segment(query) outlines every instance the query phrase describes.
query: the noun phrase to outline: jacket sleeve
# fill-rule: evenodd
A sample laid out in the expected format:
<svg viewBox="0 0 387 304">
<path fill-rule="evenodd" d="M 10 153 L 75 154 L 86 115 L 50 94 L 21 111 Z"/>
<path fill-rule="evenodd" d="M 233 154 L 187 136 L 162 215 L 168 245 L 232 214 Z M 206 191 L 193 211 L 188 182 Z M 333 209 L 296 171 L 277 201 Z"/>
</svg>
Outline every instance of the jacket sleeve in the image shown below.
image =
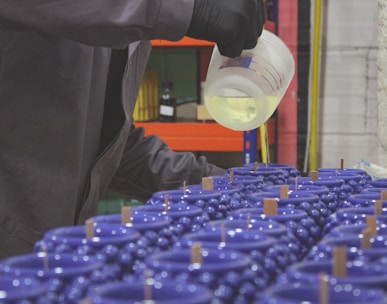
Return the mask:
<svg viewBox="0 0 387 304">
<path fill-rule="evenodd" d="M 193 11 L 193 0 L 67 0 L 2 0 L 0 6 L 0 30 L 29 31 L 37 31 L 94 46 L 117 48 L 123 48 L 131 42 L 141 40 L 159 39 L 178 40 L 186 34 Z"/>
<path fill-rule="evenodd" d="M 144 128 L 133 128 L 128 138 L 123 156 L 118 170 L 110 185 L 110 189 L 125 195 L 142 200 L 146 200 L 155 192 L 163 190 L 176 189 L 184 185 L 184 181 L 188 184 L 197 184 L 201 182 L 202 177 L 208 176 L 221 175 L 227 171 L 207 162 L 204 156 L 196 158 L 194 154 L 189 152 L 176 152 L 171 150 L 164 141 L 155 135 L 144 137 Z"/>
</svg>

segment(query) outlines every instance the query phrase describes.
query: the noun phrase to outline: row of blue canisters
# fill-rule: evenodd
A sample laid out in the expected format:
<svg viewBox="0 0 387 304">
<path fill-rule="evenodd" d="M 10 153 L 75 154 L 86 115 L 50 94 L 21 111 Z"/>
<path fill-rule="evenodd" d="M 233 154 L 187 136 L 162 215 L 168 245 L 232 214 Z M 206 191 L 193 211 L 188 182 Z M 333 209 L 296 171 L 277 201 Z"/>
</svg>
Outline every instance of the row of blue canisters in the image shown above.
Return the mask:
<svg viewBox="0 0 387 304">
<path fill-rule="evenodd" d="M 154 193 L 145 206 L 124 209 L 122 214 L 96 216 L 83 226 L 57 228 L 48 232 L 36 245 L 34 254 L 13 257 L 0 262 L 0 277 L 16 280 L 27 278 L 41 289 L 44 284 L 44 293 L 24 294 L 9 301 L 4 297 L 4 303 L 115 303 L 134 303 L 148 298 L 161 303 L 268 303 L 294 303 L 290 302 L 272 302 L 273 297 L 280 299 L 283 292 L 290 300 L 290 294 L 310 294 L 306 300 L 312 302 L 317 293 L 303 292 L 297 282 L 277 285 L 289 267 L 303 261 L 332 232 L 325 229 L 335 230 L 335 216 L 346 207 L 360 208 L 364 205 L 355 205 L 353 197 L 359 195 L 372 195 L 384 186 L 372 181 L 364 171 L 351 169 L 320 171 L 318 178 L 301 177 L 298 171 L 290 166 L 278 164 L 259 164 L 229 169 L 224 176 L 211 178 L 210 188 L 204 183 L 178 189 Z M 341 283 L 328 282 L 336 287 L 329 290 L 331 299 L 350 298 L 350 290 L 365 302 L 376 303 L 384 294 L 376 290 L 345 286 L 344 291 L 335 293 Z M 200 261 L 193 262 L 193 248 L 200 243 Z M 275 203 L 275 212 L 266 206 L 268 198 Z M 314 282 L 309 289 L 319 288 Z"/>
<path fill-rule="evenodd" d="M 327 285 L 336 289 L 335 284 L 358 286 L 377 290 L 382 293 L 387 293 L 387 215 L 385 191 L 387 187 L 387 178 L 374 181 L 370 181 L 370 186 L 363 189 L 360 194 L 350 195 L 344 202 L 344 207 L 339 209 L 329 217 L 324 228 L 324 236 L 308 253 L 302 261 L 289 266 L 286 271 L 277 277 L 277 281 L 272 289 L 281 289 L 281 286 L 290 285 L 308 286 L 319 282 L 321 273 L 326 274 Z M 349 303 L 350 300 L 343 298 L 343 303 Z M 355 297 L 354 302 L 358 301 Z"/>
<path fill-rule="evenodd" d="M 376 187 L 364 189 L 362 193 L 350 196 L 347 200 L 349 207 L 338 210 L 335 214 L 331 215 L 324 229 L 325 235 L 316 246 L 313 247 L 306 258 L 309 260 L 323 260 L 331 257 L 332 248 L 339 246 L 345 246 L 347 249 L 347 256 L 349 260 L 362 261 L 368 264 L 373 264 L 386 265 L 387 249 L 387 225 L 387 206 L 385 194 L 387 189 L 387 181 L 379 180 L 374 184 L 379 184 L 383 187 Z"/>
</svg>

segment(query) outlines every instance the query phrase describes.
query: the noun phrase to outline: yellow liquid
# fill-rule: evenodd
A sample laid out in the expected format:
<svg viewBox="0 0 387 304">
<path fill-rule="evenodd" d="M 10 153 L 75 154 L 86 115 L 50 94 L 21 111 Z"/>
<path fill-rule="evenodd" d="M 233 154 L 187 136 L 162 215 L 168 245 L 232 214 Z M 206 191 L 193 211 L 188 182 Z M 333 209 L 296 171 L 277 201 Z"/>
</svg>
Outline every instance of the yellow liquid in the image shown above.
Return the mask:
<svg viewBox="0 0 387 304">
<path fill-rule="evenodd" d="M 217 122 L 228 128 L 236 130 L 251 130 L 259 126 L 269 119 L 272 114 L 275 110 L 279 103 L 279 98 L 275 96 L 266 96 L 258 98 L 244 97 L 231 97 L 205 96 L 205 101 L 208 111 Z"/>
</svg>

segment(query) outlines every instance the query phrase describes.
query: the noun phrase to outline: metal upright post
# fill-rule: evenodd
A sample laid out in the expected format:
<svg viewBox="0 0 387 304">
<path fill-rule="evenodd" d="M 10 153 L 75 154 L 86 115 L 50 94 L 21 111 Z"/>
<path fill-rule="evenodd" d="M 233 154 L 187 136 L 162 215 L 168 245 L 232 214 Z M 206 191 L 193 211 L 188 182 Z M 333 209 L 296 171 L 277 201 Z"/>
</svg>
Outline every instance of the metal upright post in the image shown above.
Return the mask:
<svg viewBox="0 0 387 304">
<path fill-rule="evenodd" d="M 243 145 L 244 143 L 243 152 L 243 162 L 244 164 L 248 164 L 253 163 L 257 161 L 256 156 L 257 136 L 257 129 L 256 129 L 248 131 L 244 131 L 244 138 Z"/>
</svg>

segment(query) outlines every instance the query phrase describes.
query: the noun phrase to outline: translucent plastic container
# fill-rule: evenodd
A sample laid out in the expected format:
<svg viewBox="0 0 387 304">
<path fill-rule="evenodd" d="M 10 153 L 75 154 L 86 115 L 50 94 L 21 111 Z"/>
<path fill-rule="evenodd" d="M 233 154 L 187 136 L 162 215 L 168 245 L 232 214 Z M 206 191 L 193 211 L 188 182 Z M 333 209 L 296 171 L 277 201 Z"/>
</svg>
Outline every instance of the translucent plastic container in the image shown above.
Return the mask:
<svg viewBox="0 0 387 304">
<path fill-rule="evenodd" d="M 221 56 L 218 49 L 215 45 L 211 58 L 203 91 L 205 105 L 213 118 L 221 125 L 234 130 L 251 130 L 257 128 L 271 117 L 282 99 L 294 75 L 295 65 L 292 54 L 284 42 L 276 35 L 264 29 L 256 47 L 250 50 L 244 50 L 238 58 L 230 58 Z"/>
</svg>

